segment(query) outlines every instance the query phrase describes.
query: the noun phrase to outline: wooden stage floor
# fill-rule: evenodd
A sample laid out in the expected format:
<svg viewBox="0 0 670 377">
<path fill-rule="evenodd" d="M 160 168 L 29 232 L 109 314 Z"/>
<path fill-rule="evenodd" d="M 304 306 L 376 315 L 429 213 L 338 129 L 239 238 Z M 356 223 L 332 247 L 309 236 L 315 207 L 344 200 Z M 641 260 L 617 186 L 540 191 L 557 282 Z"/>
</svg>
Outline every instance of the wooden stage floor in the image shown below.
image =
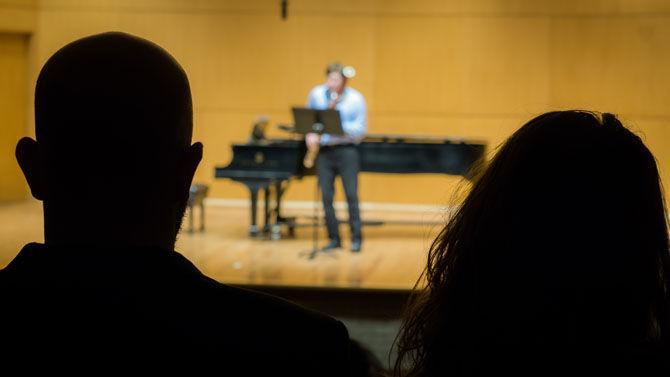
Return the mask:
<svg viewBox="0 0 670 377">
<path fill-rule="evenodd" d="M 237 285 L 385 290 L 408 290 L 413 287 L 425 264 L 427 252 L 433 237 L 439 230 L 439 226 L 427 224 L 443 220 L 443 214 L 423 209 L 411 210 L 362 210 L 363 220 L 415 220 L 424 225 L 404 225 L 398 224 L 364 227 L 364 247 L 361 253 L 350 253 L 348 241 L 342 249 L 329 254 L 320 254 L 311 260 L 304 255 L 312 249 L 312 229 L 308 227 L 298 228 L 295 238 L 275 241 L 249 238 L 247 234 L 249 217 L 247 208 L 241 206 L 206 205 L 206 232 L 190 234 L 183 230 L 177 242 L 177 249 L 206 274 L 224 283 Z M 43 242 L 41 203 L 34 201 L 0 205 L 0 267 L 4 267 L 17 253 L 24 244 L 35 241 Z M 304 216 L 306 221 L 312 210 L 304 209 L 286 209 L 284 215 Z M 319 239 L 321 245 L 325 244 L 325 230 L 320 230 Z M 343 225 L 341 229 L 345 242 L 348 235 L 347 226 Z M 184 228 L 188 226 L 188 219 L 184 220 Z"/>
</svg>

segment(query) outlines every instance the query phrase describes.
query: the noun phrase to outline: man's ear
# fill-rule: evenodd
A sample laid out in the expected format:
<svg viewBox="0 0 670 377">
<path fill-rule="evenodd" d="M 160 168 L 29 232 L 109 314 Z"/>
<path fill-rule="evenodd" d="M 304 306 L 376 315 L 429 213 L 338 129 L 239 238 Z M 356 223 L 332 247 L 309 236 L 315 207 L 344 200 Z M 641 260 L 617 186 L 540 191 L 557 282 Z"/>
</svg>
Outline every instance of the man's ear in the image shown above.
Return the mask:
<svg viewBox="0 0 670 377">
<path fill-rule="evenodd" d="M 181 201 L 187 201 L 192 181 L 196 170 L 202 158 L 203 152 L 203 146 L 201 142 L 197 142 L 190 146 L 189 146 L 186 152 L 180 162 L 179 170 L 180 172 L 177 183 L 177 198 Z"/>
<path fill-rule="evenodd" d="M 46 191 L 45 182 L 45 170 L 43 152 L 39 144 L 34 140 L 28 137 L 23 137 L 17 144 L 15 154 L 18 163 L 22 171 L 31 190 L 32 196 L 39 200 L 44 200 Z"/>
</svg>

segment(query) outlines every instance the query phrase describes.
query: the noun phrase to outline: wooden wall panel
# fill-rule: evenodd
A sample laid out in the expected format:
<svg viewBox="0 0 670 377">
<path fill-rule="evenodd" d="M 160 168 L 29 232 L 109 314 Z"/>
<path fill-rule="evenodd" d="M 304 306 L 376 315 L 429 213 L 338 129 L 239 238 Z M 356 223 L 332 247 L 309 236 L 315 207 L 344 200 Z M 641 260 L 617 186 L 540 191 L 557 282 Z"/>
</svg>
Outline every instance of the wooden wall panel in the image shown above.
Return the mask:
<svg viewBox="0 0 670 377">
<path fill-rule="evenodd" d="M 0 34 L 0 202 L 4 202 L 22 200 L 28 198 L 28 189 L 14 157 L 15 146 L 18 140 L 26 134 L 27 124 L 26 126 L 27 77 L 28 64 L 27 55 L 27 36 L 19 34 Z"/>
<path fill-rule="evenodd" d="M 555 20 L 552 41 L 555 56 L 560 57 L 554 60 L 552 70 L 552 103 L 555 108 L 582 108 L 619 114 L 631 128 L 646 136 L 645 141 L 655 154 L 663 172 L 662 176 L 665 187 L 670 186 L 670 137 L 670 98 L 667 94 L 670 87 L 670 15 L 656 15 L 606 18 L 571 18 Z"/>
<path fill-rule="evenodd" d="M 403 18 L 390 18 L 380 22 L 377 68 L 378 81 L 375 93 L 377 104 L 376 110 L 383 113 L 410 112 L 419 116 L 430 114 L 470 116 L 480 114 L 502 115 L 537 112 L 547 108 L 549 97 L 549 20 L 522 19 L 438 18 L 407 17 Z"/>
<path fill-rule="evenodd" d="M 323 68 L 328 62 L 338 59 L 356 67 L 359 75 L 350 82 L 365 95 L 369 106 L 370 132 L 412 133 L 483 139 L 493 149 L 526 120 L 544 111 L 565 108 L 587 108 L 618 113 L 647 135 L 647 142 L 658 156 L 666 186 L 670 184 L 665 166 L 670 161 L 667 125 L 670 115 L 667 92 L 670 82 L 670 4 L 660 0 L 568 0 L 560 2 L 545 0 L 414 0 L 350 0 L 335 2 L 323 0 L 290 0 L 288 21 L 279 18 L 279 1 L 271 0 L 69 0 L 15 1 L 0 2 L 0 27 L 3 10 L 39 8 L 31 49 L 30 77 L 34 80 L 41 64 L 63 44 L 85 35 L 110 30 L 123 30 L 152 40 L 169 50 L 182 63 L 191 80 L 195 109 L 195 138 L 205 143 L 205 159 L 195 178 L 212 186 L 212 197 L 245 198 L 247 193 L 238 184 L 213 180 L 213 166 L 229 163 L 231 143 L 245 141 L 252 122 L 258 115 L 269 115 L 273 124 L 290 121 L 289 106 L 303 104 L 310 88 L 323 80 Z M 447 203 L 458 179 L 447 177 L 399 177 L 367 174 L 361 177 L 361 196 L 364 201 L 438 204 Z M 294 200 L 311 200 L 313 193 L 313 180 L 295 183 L 286 198 Z"/>
<path fill-rule="evenodd" d="M 670 107 L 670 97 L 666 95 L 670 86 L 670 17 L 666 16 L 657 17 L 594 19 L 568 19 L 555 21 L 556 32 L 553 41 L 555 52 L 561 59 L 556 61 L 552 75 L 552 85 L 555 104 L 563 107 L 586 106 L 605 111 L 610 107 L 617 112 L 639 116 L 668 116 Z"/>
<path fill-rule="evenodd" d="M 16 0 L 14 1 L 0 0 L 0 32 L 9 33 L 30 34 L 35 30 L 37 22 L 37 0 Z"/>
</svg>

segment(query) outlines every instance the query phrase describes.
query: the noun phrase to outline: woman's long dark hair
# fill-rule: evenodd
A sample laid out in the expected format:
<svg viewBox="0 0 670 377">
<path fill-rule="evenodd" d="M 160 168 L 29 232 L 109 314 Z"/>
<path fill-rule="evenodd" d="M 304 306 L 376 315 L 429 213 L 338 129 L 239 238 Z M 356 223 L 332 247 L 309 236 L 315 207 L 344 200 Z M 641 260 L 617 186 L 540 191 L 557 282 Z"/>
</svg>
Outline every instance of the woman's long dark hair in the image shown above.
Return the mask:
<svg viewBox="0 0 670 377">
<path fill-rule="evenodd" d="M 620 350 L 646 345 L 667 345 L 670 340 L 670 264 L 667 216 L 655 158 L 641 140 L 622 125 L 614 115 L 577 111 L 549 112 L 532 119 L 507 140 L 473 186 L 469 194 L 430 247 L 427 266 L 422 277 L 427 283 L 410 305 L 397 342 L 398 354 L 395 370 L 397 376 L 473 375 L 490 356 L 513 350 L 574 349 L 581 347 Z"/>
</svg>

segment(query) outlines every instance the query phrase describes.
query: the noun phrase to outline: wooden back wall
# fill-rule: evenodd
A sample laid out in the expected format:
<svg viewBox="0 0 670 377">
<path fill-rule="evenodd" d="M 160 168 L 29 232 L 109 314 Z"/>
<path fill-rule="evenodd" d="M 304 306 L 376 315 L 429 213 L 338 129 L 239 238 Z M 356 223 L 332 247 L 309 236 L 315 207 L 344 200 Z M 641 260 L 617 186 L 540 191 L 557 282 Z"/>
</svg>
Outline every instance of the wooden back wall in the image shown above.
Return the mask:
<svg viewBox="0 0 670 377">
<path fill-rule="evenodd" d="M 478 0 L 474 1 L 402 0 L 289 0 L 288 20 L 280 20 L 279 0 L 43 0 L 0 0 L 0 26 L 11 32 L 29 30 L 29 80 L 32 88 L 41 64 L 62 45 L 82 36 L 110 30 L 126 31 L 152 40 L 169 50 L 185 68 L 191 80 L 195 111 L 195 139 L 205 143 L 205 157 L 195 179 L 211 185 L 212 197 L 236 199 L 247 198 L 246 188 L 237 183 L 213 180 L 214 166 L 227 164 L 231 157 L 230 143 L 246 141 L 254 118 L 267 114 L 273 124 L 291 121 L 289 107 L 303 104 L 311 87 L 323 81 L 325 64 L 337 60 L 354 66 L 359 74 L 349 83 L 365 95 L 369 108 L 369 131 L 376 133 L 406 133 L 484 139 L 493 149 L 525 121 L 538 114 L 553 109 L 578 108 L 617 113 L 644 137 L 662 165 L 664 185 L 669 186 L 670 138 L 670 3 L 658 0 L 564 0 Z M 363 201 L 442 205 L 449 203 L 458 178 L 434 176 L 413 177 L 365 174 L 361 177 L 360 194 Z M 294 183 L 287 195 L 288 200 L 312 200 L 314 179 Z M 17 11 L 29 19 L 17 26 Z"/>
</svg>

